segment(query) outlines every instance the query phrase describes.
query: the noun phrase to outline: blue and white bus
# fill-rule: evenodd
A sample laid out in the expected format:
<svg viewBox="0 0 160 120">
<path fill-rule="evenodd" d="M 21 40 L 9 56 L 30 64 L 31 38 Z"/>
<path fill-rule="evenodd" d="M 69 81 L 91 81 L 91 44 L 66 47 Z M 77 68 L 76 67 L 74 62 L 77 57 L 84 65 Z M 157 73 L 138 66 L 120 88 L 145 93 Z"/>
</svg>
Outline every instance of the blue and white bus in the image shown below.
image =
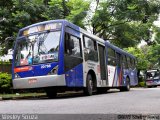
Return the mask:
<svg viewBox="0 0 160 120">
<path fill-rule="evenodd" d="M 91 34 L 79 27 L 65 20 L 52 20 L 31 25 L 21 29 L 18 34 L 14 48 L 13 63 L 12 71 L 13 85 L 14 89 L 44 88 L 46 92 L 48 97 L 55 97 L 59 91 L 70 90 L 74 89 L 75 90 L 84 90 L 85 95 L 92 95 L 92 93 L 96 91 L 99 92 L 106 91 L 111 88 L 117 88 L 123 91 L 129 91 L 130 86 L 135 86 L 138 82 L 137 75 L 137 71 L 135 65 L 135 57 L 128 53 L 96 36 Z"/>
<path fill-rule="evenodd" d="M 146 75 L 146 80 L 145 78 L 146 85 L 148 88 L 160 86 L 160 73 L 159 69 L 154 69 L 150 70 L 147 70 Z"/>
</svg>

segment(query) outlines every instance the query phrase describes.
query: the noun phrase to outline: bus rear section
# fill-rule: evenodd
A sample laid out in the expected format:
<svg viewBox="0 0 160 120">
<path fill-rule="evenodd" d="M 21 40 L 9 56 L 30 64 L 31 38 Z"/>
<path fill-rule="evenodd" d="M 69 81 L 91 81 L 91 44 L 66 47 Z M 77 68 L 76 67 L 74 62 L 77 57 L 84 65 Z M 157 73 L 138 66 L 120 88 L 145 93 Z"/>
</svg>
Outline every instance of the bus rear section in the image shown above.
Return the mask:
<svg viewBox="0 0 160 120">
<path fill-rule="evenodd" d="M 136 64 L 136 58 L 132 55 L 113 45 L 107 42 L 104 44 L 106 44 L 107 58 L 107 62 L 108 80 L 108 86 L 111 88 L 117 88 L 121 90 L 122 91 L 129 91 L 131 86 L 136 86 L 138 83 L 137 73 Z"/>
<path fill-rule="evenodd" d="M 160 74 L 159 70 L 148 70 L 146 74 L 146 86 L 149 87 L 156 87 L 160 85 Z"/>
</svg>

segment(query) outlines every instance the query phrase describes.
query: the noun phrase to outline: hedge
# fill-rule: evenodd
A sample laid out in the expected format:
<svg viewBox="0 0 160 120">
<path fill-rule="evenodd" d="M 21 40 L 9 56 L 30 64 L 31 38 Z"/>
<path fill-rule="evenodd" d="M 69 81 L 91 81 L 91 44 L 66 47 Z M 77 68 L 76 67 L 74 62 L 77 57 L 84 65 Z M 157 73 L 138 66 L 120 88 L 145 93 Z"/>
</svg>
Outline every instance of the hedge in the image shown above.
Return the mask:
<svg viewBox="0 0 160 120">
<path fill-rule="evenodd" d="M 11 74 L 5 73 L 1 73 L 0 71 L 0 93 L 11 93 L 12 81 Z"/>
</svg>

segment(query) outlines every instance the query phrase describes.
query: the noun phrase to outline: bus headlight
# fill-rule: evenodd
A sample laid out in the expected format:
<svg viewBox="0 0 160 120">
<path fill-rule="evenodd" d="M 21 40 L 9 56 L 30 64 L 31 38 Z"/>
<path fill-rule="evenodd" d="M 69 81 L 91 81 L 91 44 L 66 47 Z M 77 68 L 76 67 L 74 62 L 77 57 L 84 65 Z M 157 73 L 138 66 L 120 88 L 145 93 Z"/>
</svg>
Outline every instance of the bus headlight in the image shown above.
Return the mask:
<svg viewBox="0 0 160 120">
<path fill-rule="evenodd" d="M 14 74 L 15 78 L 20 78 L 20 76 L 16 73 Z"/>
<path fill-rule="evenodd" d="M 54 67 L 48 74 L 49 75 L 53 75 L 57 74 L 58 70 L 58 65 Z"/>
</svg>

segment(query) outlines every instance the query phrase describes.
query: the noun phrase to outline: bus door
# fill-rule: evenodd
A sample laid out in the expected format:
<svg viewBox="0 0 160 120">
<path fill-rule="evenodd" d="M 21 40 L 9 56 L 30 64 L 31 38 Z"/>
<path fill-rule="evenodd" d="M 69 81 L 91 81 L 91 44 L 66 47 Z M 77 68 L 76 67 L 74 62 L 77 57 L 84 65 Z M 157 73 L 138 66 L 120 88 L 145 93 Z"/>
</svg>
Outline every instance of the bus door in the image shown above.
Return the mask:
<svg viewBox="0 0 160 120">
<path fill-rule="evenodd" d="M 117 72 L 116 79 L 116 86 L 121 86 L 123 81 L 123 70 L 122 59 L 122 55 L 120 53 L 116 52 L 117 65 L 117 69 L 116 74 Z"/>
<path fill-rule="evenodd" d="M 70 87 L 78 87 L 83 86 L 83 68 L 82 61 L 83 63 L 82 55 L 81 42 L 79 37 L 73 35 L 72 36 L 73 32 L 69 33 L 67 33 L 71 31 L 68 30 L 65 34 L 65 47 L 64 64 L 65 71 L 66 77 L 65 75 L 66 81 L 66 85 Z"/>
<path fill-rule="evenodd" d="M 105 57 L 106 59 L 105 55 L 106 57 L 105 47 L 99 44 L 98 43 L 99 54 L 100 68 L 100 72 L 101 80 L 105 80 L 106 81 L 106 85 L 108 85 L 107 71 L 106 68 L 106 61 Z"/>
<path fill-rule="evenodd" d="M 132 59 L 132 65 L 133 77 L 134 81 L 133 79 L 134 83 L 132 84 L 134 85 L 138 84 L 138 78 L 136 66 L 135 59 Z"/>
</svg>

